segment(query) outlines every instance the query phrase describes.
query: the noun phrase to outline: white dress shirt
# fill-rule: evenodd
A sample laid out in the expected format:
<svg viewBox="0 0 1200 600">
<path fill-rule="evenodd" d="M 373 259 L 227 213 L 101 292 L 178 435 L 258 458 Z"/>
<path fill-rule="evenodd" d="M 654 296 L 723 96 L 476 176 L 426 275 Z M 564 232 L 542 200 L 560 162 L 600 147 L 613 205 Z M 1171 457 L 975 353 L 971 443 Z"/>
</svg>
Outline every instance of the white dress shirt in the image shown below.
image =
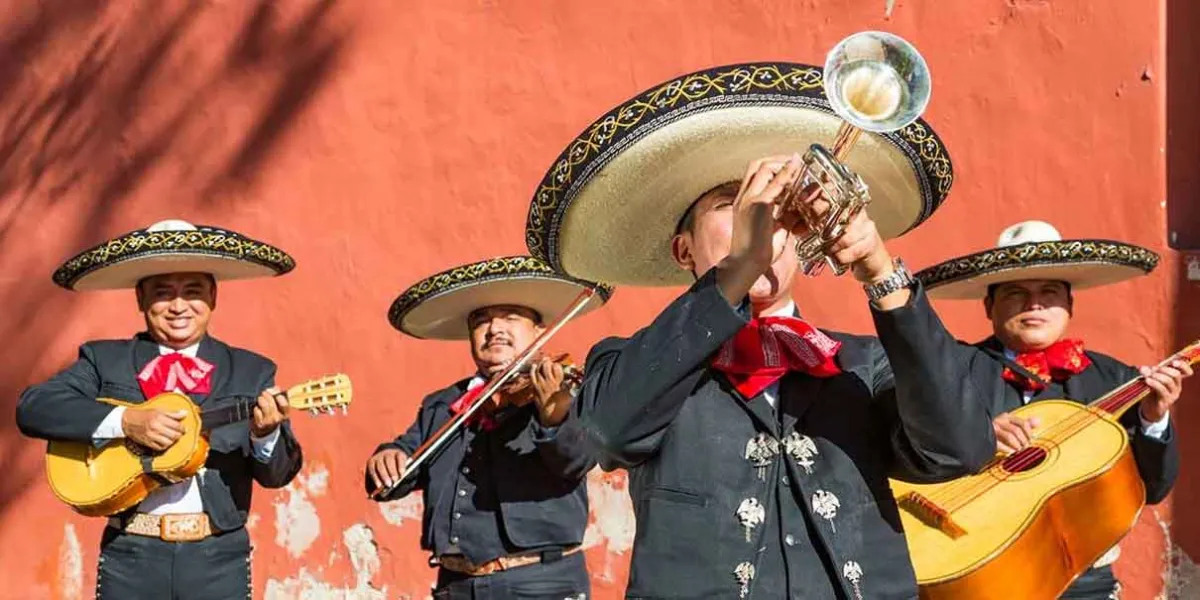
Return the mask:
<svg viewBox="0 0 1200 600">
<path fill-rule="evenodd" d="M 203 505 L 198 484 L 195 477 L 180 482 L 158 488 L 149 494 L 138 507 L 138 512 L 158 514 L 203 513 Z M 122 425 L 122 417 L 127 407 L 115 407 L 102 421 L 93 434 L 93 441 L 98 445 L 103 445 L 111 440 L 125 437 Z M 251 437 L 253 452 L 256 459 L 264 463 L 269 461 L 280 434 L 279 428 L 263 438 Z M 195 359 L 199 347 L 198 343 L 177 351 Z M 159 345 L 159 355 L 172 354 L 175 350 L 165 346 Z M 201 466 L 200 475 L 205 471 Z"/>
</svg>

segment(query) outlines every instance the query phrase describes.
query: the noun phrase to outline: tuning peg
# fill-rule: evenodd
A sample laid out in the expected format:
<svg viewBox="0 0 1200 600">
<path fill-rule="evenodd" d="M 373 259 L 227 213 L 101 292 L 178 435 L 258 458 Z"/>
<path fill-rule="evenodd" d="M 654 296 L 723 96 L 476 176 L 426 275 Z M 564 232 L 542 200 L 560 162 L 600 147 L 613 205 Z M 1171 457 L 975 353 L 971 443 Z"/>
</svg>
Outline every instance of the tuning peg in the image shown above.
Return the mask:
<svg viewBox="0 0 1200 600">
<path fill-rule="evenodd" d="M 343 416 L 348 414 L 348 408 L 346 405 L 342 405 L 341 407 Z"/>
<path fill-rule="evenodd" d="M 314 408 L 312 408 L 308 409 L 308 411 L 311 416 L 316 416 L 319 414 L 318 409 Z"/>
</svg>

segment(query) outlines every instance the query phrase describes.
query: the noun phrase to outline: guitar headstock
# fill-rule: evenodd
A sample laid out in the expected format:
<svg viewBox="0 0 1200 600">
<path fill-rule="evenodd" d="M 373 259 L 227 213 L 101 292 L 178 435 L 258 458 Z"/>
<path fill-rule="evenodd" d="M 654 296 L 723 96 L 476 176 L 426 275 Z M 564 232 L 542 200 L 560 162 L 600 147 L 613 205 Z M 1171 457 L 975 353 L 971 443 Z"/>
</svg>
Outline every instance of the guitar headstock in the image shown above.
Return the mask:
<svg viewBox="0 0 1200 600">
<path fill-rule="evenodd" d="M 1176 357 L 1189 363 L 1190 364 L 1195 364 L 1200 361 L 1200 340 L 1196 340 L 1177 353 Z"/>
<path fill-rule="evenodd" d="M 289 404 L 293 409 L 310 411 L 314 415 L 323 412 L 331 415 L 336 407 L 340 406 L 343 414 L 347 413 L 347 408 L 352 399 L 352 385 L 349 376 L 339 373 L 311 380 L 292 387 L 287 390 L 287 396 Z"/>
</svg>

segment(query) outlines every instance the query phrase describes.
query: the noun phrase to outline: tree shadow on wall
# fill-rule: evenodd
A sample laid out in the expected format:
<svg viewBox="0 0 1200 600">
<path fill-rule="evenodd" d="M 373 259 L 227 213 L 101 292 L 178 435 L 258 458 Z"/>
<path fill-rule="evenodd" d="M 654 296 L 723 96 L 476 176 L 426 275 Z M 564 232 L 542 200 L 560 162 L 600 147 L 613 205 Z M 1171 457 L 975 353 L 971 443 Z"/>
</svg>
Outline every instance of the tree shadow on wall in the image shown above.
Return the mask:
<svg viewBox="0 0 1200 600">
<path fill-rule="evenodd" d="M 332 79 L 353 29 L 331 0 L 305 2 L 173 3 L 96 0 L 59 0 L 31 3 L 0 16 L 0 124 L 0 300 L 5 309 L 0 335 L 7 350 L 0 364 L 0 482 L 0 515 L 41 473 L 41 446 L 19 436 L 13 418 L 17 396 L 26 385 L 66 365 L 74 356 L 47 355 L 79 298 L 52 286 L 49 271 L 65 255 L 18 261 L 3 258 L 34 243 L 48 210 L 70 206 L 71 223 L 53 223 L 54 236 L 71 241 L 64 244 L 39 241 L 38 246 L 82 248 L 106 238 L 115 219 L 137 194 L 168 193 L 162 202 L 185 214 L 191 207 L 223 208 L 238 189 L 250 185 L 320 89 Z"/>
</svg>

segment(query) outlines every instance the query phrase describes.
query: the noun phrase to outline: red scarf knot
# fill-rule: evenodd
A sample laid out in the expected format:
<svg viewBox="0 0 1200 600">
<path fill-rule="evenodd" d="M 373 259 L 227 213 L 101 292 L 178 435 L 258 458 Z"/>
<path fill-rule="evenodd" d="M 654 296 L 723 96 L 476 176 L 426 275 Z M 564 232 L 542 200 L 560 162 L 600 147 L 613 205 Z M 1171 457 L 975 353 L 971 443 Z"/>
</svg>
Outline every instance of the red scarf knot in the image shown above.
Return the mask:
<svg viewBox="0 0 1200 600">
<path fill-rule="evenodd" d="M 1015 362 L 1037 377 L 1037 380 L 1031 380 L 1006 367 L 1003 372 L 1004 379 L 1015 384 L 1024 391 L 1037 392 L 1043 390 L 1050 381 L 1062 382 L 1086 369 L 1092 363 L 1084 351 L 1083 341 L 1075 339 L 1063 339 L 1044 349 L 1019 353 L 1015 358 Z"/>
<path fill-rule="evenodd" d="M 199 358 L 194 358 L 178 352 L 173 352 L 153 358 L 138 375 L 139 384 L 144 396 L 148 399 L 168 391 L 189 394 L 205 395 L 211 392 L 211 377 L 215 366 Z"/>
<path fill-rule="evenodd" d="M 791 317 L 760 317 L 753 320 L 722 346 L 711 366 L 723 372 L 746 399 L 751 399 L 784 376 L 789 371 L 796 371 L 820 378 L 831 377 L 842 372 L 834 359 L 842 344 L 800 319 Z"/>
<path fill-rule="evenodd" d="M 450 405 L 450 410 L 453 415 L 457 415 L 461 414 L 470 408 L 480 396 L 486 386 L 486 383 L 469 390 Z M 490 415 L 485 413 L 481 409 L 473 413 L 468 420 L 468 425 L 474 425 L 478 424 L 484 431 L 492 431 L 497 425 L 495 419 Z"/>
</svg>

